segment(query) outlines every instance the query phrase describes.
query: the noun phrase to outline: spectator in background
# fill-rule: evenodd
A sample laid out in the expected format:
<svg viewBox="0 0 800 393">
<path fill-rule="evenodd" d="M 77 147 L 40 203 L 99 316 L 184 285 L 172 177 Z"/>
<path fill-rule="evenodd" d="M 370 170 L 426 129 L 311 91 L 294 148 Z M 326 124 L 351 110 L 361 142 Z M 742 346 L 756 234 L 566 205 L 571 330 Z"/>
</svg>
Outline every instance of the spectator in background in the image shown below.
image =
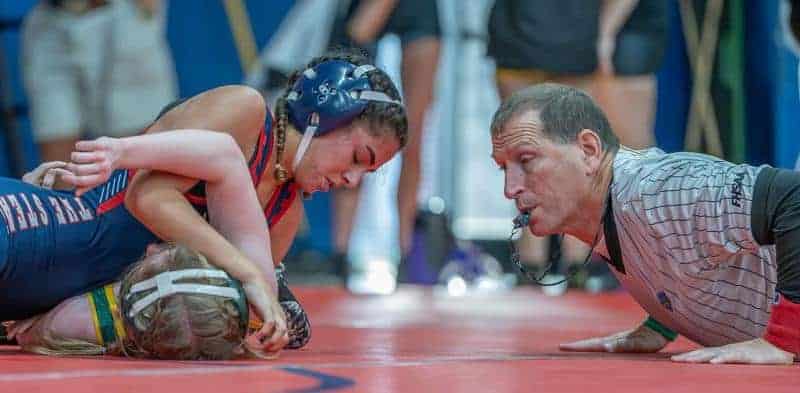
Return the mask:
<svg viewBox="0 0 800 393">
<path fill-rule="evenodd" d="M 488 55 L 495 60 L 498 92 L 503 101 L 521 88 L 544 82 L 555 82 L 579 88 L 597 96 L 601 107 L 608 112 L 613 128 L 619 131 L 621 143 L 635 147 L 645 147 L 653 144 L 652 118 L 654 113 L 655 85 L 653 74 L 660 64 L 665 44 L 666 20 L 666 0 L 605 0 L 601 2 L 587 2 L 580 0 L 497 0 L 492 8 L 489 24 Z M 588 248 L 573 238 L 565 236 L 563 245 L 557 244 L 557 238 L 552 237 L 548 248 L 546 240 L 525 233 L 520 244 L 522 257 L 528 265 L 542 266 L 549 258 L 553 264 L 553 273 L 545 282 L 563 279 L 566 268 L 562 266 L 558 256 L 563 247 L 563 261 L 572 265 L 585 259 Z M 586 284 L 579 278 L 573 285 L 586 286 L 595 291 L 616 287 L 616 281 L 604 264 L 592 264 Z M 566 285 L 550 293 L 563 293 Z"/>
<path fill-rule="evenodd" d="M 602 7 L 600 15 L 599 35 L 597 42 L 598 70 L 593 93 L 599 104 L 608 115 L 611 124 L 623 145 L 637 149 L 652 147 L 655 143 L 653 128 L 656 98 L 656 82 L 655 73 L 662 63 L 667 39 L 667 2 L 663 0 L 617 0 L 615 5 Z"/>
<path fill-rule="evenodd" d="M 334 24 L 331 41 L 332 46 L 343 45 L 360 47 L 375 55 L 377 41 L 386 34 L 398 34 L 402 44 L 402 90 L 408 118 L 409 135 L 407 144 L 402 154 L 402 166 L 398 189 L 399 242 L 401 252 L 405 257 L 411 249 L 411 242 L 417 210 L 417 194 L 420 180 L 421 142 L 425 116 L 432 101 L 435 78 L 439 60 L 441 32 L 436 1 L 426 0 L 354 0 L 341 2 L 340 15 Z M 334 195 L 334 218 L 335 232 L 334 245 L 340 259 L 339 263 L 344 263 L 354 218 L 354 212 L 358 203 L 359 189 L 339 189 Z"/>
<path fill-rule="evenodd" d="M 123 136 L 136 133 L 152 120 L 152 115 L 176 98 L 174 68 L 164 34 L 166 3 L 161 0 L 42 0 L 25 19 L 22 34 L 22 69 L 30 106 L 33 132 L 44 161 L 67 160 L 77 140 L 82 137 Z"/>
</svg>

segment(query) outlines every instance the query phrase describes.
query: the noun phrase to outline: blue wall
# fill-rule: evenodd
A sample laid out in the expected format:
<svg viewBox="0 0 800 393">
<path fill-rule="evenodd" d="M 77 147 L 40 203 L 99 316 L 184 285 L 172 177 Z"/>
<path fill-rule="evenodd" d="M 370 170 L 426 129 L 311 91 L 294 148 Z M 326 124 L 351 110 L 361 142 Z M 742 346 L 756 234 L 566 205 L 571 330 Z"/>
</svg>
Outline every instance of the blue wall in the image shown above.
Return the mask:
<svg viewBox="0 0 800 393">
<path fill-rule="evenodd" d="M 781 35 L 777 1 L 745 1 L 745 80 L 747 120 L 747 163 L 764 164 L 793 168 L 800 148 L 800 136 L 797 131 L 800 120 L 800 103 L 797 90 L 797 59 L 783 44 Z M 681 27 L 678 7 L 675 2 L 670 2 L 670 37 L 663 66 L 658 75 L 659 90 L 655 128 L 658 145 L 668 151 L 678 151 L 683 149 L 690 94 L 691 79 Z"/>
<path fill-rule="evenodd" d="M 25 159 L 25 168 L 32 168 L 38 161 L 38 155 L 34 148 L 27 113 L 26 101 L 23 90 L 19 67 L 20 25 L 21 19 L 35 4 L 37 0 L 0 0 L 0 48 L 2 59 L 0 74 L 3 84 L 11 87 L 8 93 L 4 91 L 0 94 L 8 94 L 9 104 L 14 107 L 17 112 L 23 114 L 17 118 L 18 133 L 21 138 L 22 152 Z M 7 175 L 11 173 L 8 144 L 8 130 L 0 123 L 0 171 L 0 175 Z"/>
<path fill-rule="evenodd" d="M 184 96 L 190 96 L 213 87 L 241 82 L 243 75 L 238 55 L 222 2 L 218 0 L 202 0 L 178 1 L 172 0 L 170 4 L 168 24 L 168 35 L 179 78 L 180 93 Z M 248 0 L 246 4 L 258 47 L 262 49 L 294 2 L 290 0 Z"/>
</svg>

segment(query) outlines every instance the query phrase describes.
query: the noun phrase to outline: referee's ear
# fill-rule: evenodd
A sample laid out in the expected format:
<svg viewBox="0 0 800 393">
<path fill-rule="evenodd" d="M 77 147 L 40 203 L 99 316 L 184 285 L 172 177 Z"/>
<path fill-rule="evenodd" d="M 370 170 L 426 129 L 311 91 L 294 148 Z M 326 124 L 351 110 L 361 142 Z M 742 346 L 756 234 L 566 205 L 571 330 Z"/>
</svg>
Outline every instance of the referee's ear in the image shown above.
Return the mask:
<svg viewBox="0 0 800 393">
<path fill-rule="evenodd" d="M 586 175 L 595 175 L 600 169 L 603 158 L 603 145 L 599 135 L 594 131 L 590 129 L 583 129 L 578 133 L 576 142 L 582 154 L 583 161 L 586 166 Z"/>
</svg>

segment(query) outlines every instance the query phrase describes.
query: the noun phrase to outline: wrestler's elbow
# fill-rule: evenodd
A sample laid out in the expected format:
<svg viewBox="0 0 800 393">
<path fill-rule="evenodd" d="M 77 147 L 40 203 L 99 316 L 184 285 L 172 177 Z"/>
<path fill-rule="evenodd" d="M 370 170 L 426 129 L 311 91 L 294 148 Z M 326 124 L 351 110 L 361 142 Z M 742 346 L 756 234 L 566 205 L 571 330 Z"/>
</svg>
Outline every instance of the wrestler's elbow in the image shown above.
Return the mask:
<svg viewBox="0 0 800 393">
<path fill-rule="evenodd" d="M 237 174 L 249 173 L 247 169 L 247 164 L 243 152 L 232 135 L 221 133 L 215 136 L 219 139 L 215 144 L 215 151 L 218 158 L 208 167 L 212 173 L 208 174 L 207 182 L 218 182 L 233 174 Z"/>
<path fill-rule="evenodd" d="M 157 217 L 166 206 L 170 205 L 169 198 L 184 198 L 178 190 L 153 187 L 149 187 L 146 183 L 137 187 L 133 187 L 126 193 L 125 200 L 125 205 L 128 211 L 136 218 L 144 223 L 150 222 L 152 217 Z"/>
</svg>

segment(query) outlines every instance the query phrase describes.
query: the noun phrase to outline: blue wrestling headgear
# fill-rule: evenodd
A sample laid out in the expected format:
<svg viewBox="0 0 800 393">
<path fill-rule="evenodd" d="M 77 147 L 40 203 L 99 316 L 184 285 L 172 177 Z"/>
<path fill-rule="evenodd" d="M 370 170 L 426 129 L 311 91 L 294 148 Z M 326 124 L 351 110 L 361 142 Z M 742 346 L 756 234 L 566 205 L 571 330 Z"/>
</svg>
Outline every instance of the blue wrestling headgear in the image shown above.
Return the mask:
<svg viewBox="0 0 800 393">
<path fill-rule="evenodd" d="M 287 97 L 289 121 L 304 133 L 293 162 L 293 169 L 296 168 L 315 134 L 322 135 L 350 122 L 364 111 L 370 102 L 381 102 L 402 105 L 401 101 L 393 99 L 385 93 L 373 90 L 369 78 L 369 73 L 378 69 L 371 65 L 356 65 L 344 60 L 328 60 L 305 70 L 294 84 Z"/>
</svg>

